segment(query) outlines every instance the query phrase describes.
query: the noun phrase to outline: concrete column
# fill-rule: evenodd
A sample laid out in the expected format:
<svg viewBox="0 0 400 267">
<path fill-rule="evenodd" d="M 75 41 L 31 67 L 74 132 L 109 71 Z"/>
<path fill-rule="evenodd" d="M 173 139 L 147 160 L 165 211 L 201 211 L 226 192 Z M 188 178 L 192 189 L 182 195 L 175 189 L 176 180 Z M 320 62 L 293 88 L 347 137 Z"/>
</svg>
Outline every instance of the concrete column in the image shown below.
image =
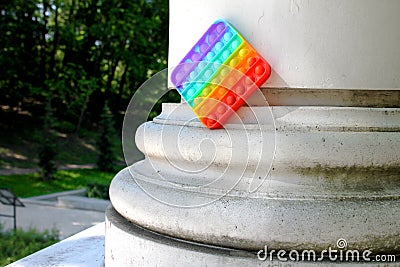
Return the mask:
<svg viewBox="0 0 400 267">
<path fill-rule="evenodd" d="M 164 104 L 162 114 L 139 128 L 136 135 L 136 144 L 147 158 L 118 173 L 111 184 L 110 195 L 113 207 L 106 212 L 106 266 L 266 266 L 257 257 L 257 252 L 266 246 L 272 250 L 313 250 L 319 253 L 328 248 L 370 250 L 375 254 L 400 254 L 400 32 L 397 28 L 400 23 L 400 2 L 396 0 L 257 0 L 244 2 L 239 0 L 201 0 L 195 1 L 171 0 L 170 5 L 170 38 L 169 65 L 173 68 L 214 20 L 224 18 L 233 24 L 243 35 L 271 64 L 273 71 L 271 78 L 262 87 L 259 95 L 251 100 L 249 107 L 242 107 L 236 116 L 222 130 L 209 130 L 203 127 L 186 104 Z M 264 95 L 270 106 L 265 105 L 258 100 Z M 347 246 L 341 247 L 337 240 L 346 240 Z M 297 266 L 305 262 L 290 262 Z M 324 265 L 330 261 L 314 263 Z"/>
</svg>

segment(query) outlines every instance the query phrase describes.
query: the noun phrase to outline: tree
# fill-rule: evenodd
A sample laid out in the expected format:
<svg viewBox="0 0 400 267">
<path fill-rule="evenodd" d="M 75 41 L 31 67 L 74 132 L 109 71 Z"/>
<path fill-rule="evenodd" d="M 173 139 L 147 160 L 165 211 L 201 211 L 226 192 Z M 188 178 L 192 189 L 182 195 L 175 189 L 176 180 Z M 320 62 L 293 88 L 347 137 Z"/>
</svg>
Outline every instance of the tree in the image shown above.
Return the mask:
<svg viewBox="0 0 400 267">
<path fill-rule="evenodd" d="M 106 100 L 113 114 L 125 108 L 136 89 L 153 74 L 165 68 L 167 63 L 168 35 L 168 0 L 39 0 L 35 1 L 17 0 L 10 0 L 0 2 L 0 49 L 1 53 L 0 62 L 4 69 L 0 73 L 0 104 L 10 107 L 14 110 L 28 110 L 34 115 L 42 113 L 45 107 L 48 96 L 51 95 L 55 117 L 75 123 L 77 134 L 86 118 L 96 122 Z"/>
<path fill-rule="evenodd" d="M 44 181 L 48 181 L 54 179 L 54 175 L 57 170 L 56 162 L 55 161 L 57 154 L 56 147 L 51 129 L 54 121 L 51 109 L 51 100 L 49 99 L 46 106 L 46 112 L 44 116 L 44 122 L 43 137 L 39 151 L 39 164 L 41 176 Z"/>
<path fill-rule="evenodd" d="M 106 102 L 103 108 L 103 111 L 101 115 L 101 119 L 99 124 L 100 128 L 100 134 L 97 143 L 97 145 L 99 152 L 97 163 L 98 168 L 102 171 L 110 172 L 114 170 L 114 162 L 116 158 L 113 148 L 112 138 L 115 134 L 113 119 L 113 117 L 108 106 L 108 103 Z"/>
<path fill-rule="evenodd" d="M 34 1 L 12 0 L 0 2 L 0 54 L 0 65 L 3 69 L 0 73 L 0 90 L 1 100 L 0 104 L 7 105 L 14 111 L 21 110 L 24 102 L 30 96 L 32 88 L 42 88 L 42 80 L 39 75 L 40 71 L 39 62 L 40 62 L 41 26 L 40 22 L 36 20 L 38 13 L 38 9 Z"/>
</svg>

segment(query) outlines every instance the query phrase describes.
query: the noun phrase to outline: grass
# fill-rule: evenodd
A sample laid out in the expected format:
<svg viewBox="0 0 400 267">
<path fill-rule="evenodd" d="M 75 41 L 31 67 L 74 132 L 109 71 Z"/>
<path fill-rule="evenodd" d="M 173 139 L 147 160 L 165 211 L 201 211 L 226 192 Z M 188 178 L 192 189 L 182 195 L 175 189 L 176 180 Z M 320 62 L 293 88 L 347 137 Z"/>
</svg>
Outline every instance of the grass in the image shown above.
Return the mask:
<svg viewBox="0 0 400 267">
<path fill-rule="evenodd" d="M 4 266 L 9 264 L 20 259 L 29 255 L 39 250 L 58 242 L 58 235 L 56 231 L 49 232 L 47 231 L 43 232 L 39 232 L 35 230 L 24 231 L 19 229 L 14 233 L 12 230 L 3 232 L 0 224 L 0 266 Z"/>
<path fill-rule="evenodd" d="M 88 183 L 95 183 L 109 185 L 116 172 L 110 173 L 102 172 L 96 169 L 87 169 L 83 170 L 67 170 L 57 171 L 55 180 L 44 182 L 37 173 L 32 174 L 0 176 L 0 181 L 1 187 L 9 188 L 15 194 L 20 197 L 29 197 L 52 193 L 69 190 L 85 188 Z"/>
<path fill-rule="evenodd" d="M 42 122 L 36 117 L 28 113 L 20 113 L 6 112 L 0 105 L 0 169 L 7 168 L 38 168 L 38 152 L 42 139 Z M 29 197 L 69 190 L 85 188 L 89 185 L 88 192 L 94 197 L 107 197 L 108 187 L 118 168 L 114 172 L 108 173 L 93 169 L 60 170 L 55 173 L 55 180 L 44 182 L 38 173 L 19 175 L 0 175 L 0 187 L 10 188 L 18 197 Z M 57 165 L 76 164 L 85 164 L 96 163 L 98 155 L 96 144 L 97 134 L 95 125 L 84 125 L 78 136 L 74 131 L 74 124 L 59 120 L 54 128 L 55 143 L 58 154 L 56 159 Z M 3 231 L 0 224 L 0 266 L 4 266 L 29 255 L 58 241 L 58 232 L 39 232 L 35 230 L 24 231 L 19 229 L 15 233 L 11 231 Z M 119 163 L 123 161 L 120 135 L 116 134 L 112 140 Z"/>
</svg>

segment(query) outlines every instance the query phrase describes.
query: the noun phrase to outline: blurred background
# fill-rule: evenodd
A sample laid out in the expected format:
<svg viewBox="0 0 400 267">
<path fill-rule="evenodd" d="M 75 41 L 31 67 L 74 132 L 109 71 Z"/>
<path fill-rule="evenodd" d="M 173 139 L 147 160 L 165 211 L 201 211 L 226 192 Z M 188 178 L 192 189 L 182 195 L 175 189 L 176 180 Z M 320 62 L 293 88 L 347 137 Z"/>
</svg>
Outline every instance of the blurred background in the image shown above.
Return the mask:
<svg viewBox="0 0 400 267">
<path fill-rule="evenodd" d="M 40 1 L 20 0 L 0 0 L 0 52 L 0 187 L 9 189 L 18 197 L 24 199 L 68 190 L 85 189 L 86 196 L 108 199 L 108 184 L 116 172 L 125 166 L 121 146 L 121 130 L 124 113 L 130 99 L 140 85 L 150 77 L 167 66 L 168 36 L 168 0 L 44 0 Z M 7 241 L 16 246 L 15 236 L 18 232 L 10 232 L 4 225 L 6 218 L 0 218 L 1 235 L 1 253 L 0 266 L 17 258 L 6 254 Z M 154 108 L 149 116 L 150 120 L 159 113 L 162 101 L 177 102 L 180 96 L 170 91 Z M 48 240 L 56 242 L 60 237 L 60 229 L 53 229 L 53 235 L 47 232 Z M 33 244 L 31 239 L 21 245 Z M 23 214 L 19 224 L 24 225 Z M 37 243 L 48 244 L 42 240 Z M 1 211 L 6 208 L 0 205 Z M 25 254 L 33 253 L 27 250 Z"/>
</svg>

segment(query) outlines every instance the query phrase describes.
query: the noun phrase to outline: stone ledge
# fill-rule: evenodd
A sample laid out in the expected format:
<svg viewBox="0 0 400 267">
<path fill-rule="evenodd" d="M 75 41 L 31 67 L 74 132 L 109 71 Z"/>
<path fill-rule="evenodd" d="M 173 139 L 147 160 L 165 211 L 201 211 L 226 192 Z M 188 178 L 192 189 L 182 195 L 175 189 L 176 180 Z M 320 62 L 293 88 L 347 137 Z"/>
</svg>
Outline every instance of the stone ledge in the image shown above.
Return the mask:
<svg viewBox="0 0 400 267">
<path fill-rule="evenodd" d="M 62 241 L 37 252 L 7 266 L 10 267 L 42 266 L 75 266 L 96 267 L 100 267 L 104 266 L 104 223 L 100 223 Z"/>
<path fill-rule="evenodd" d="M 396 89 L 325 89 L 303 88 L 264 88 L 266 87 L 260 89 L 271 106 L 325 106 L 348 107 L 363 107 L 386 108 L 396 108 L 400 107 L 400 90 Z"/>
</svg>

